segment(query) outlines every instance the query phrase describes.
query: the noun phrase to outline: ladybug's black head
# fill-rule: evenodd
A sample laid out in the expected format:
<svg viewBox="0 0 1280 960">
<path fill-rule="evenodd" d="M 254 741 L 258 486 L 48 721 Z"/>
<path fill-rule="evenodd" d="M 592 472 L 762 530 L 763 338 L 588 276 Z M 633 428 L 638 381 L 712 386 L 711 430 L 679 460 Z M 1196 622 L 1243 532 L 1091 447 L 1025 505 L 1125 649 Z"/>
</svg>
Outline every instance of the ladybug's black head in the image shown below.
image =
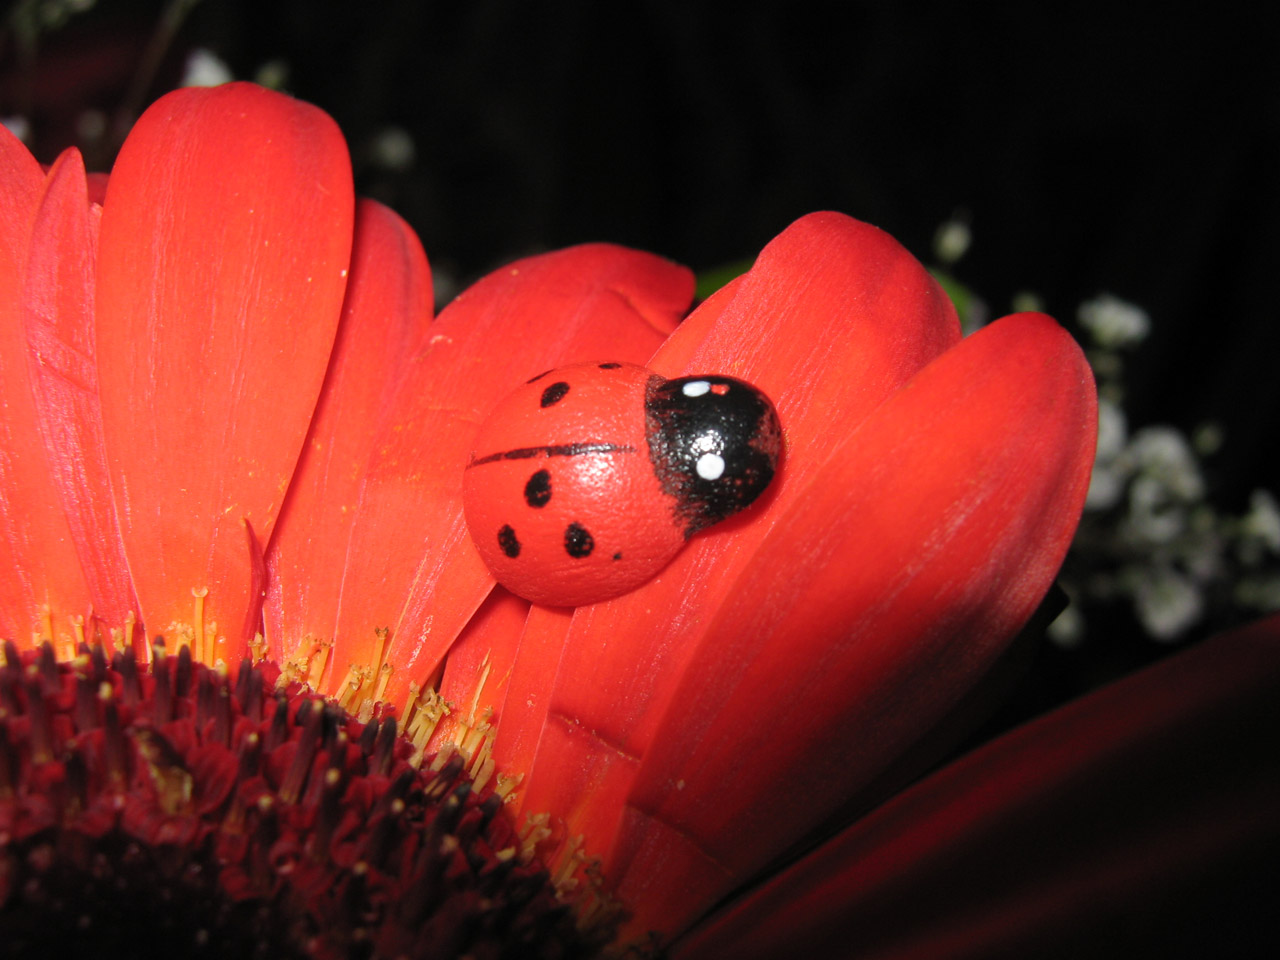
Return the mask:
<svg viewBox="0 0 1280 960">
<path fill-rule="evenodd" d="M 745 381 L 723 376 L 697 376 L 666 380 L 655 377 L 646 391 L 646 436 L 653 465 L 665 492 L 676 499 L 676 513 L 688 536 L 749 506 L 766 488 L 776 472 L 782 444 L 781 429 L 773 405 L 763 393 Z"/>
</svg>

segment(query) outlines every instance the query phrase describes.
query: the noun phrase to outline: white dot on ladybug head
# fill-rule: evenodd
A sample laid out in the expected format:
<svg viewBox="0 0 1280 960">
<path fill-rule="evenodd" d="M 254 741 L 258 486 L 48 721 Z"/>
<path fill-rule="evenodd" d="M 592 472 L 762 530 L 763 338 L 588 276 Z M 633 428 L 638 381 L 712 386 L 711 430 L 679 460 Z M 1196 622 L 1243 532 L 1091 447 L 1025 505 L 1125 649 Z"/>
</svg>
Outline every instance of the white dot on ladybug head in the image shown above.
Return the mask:
<svg viewBox="0 0 1280 960">
<path fill-rule="evenodd" d="M 721 477 L 725 469 L 725 460 L 720 456 L 713 453 L 706 453 L 698 458 L 695 469 L 701 479 L 713 481 Z"/>
<path fill-rule="evenodd" d="M 701 396 L 709 392 L 711 388 L 710 382 L 703 380 L 689 381 L 683 385 L 681 390 L 682 394 L 688 397 L 696 397 Z"/>
</svg>

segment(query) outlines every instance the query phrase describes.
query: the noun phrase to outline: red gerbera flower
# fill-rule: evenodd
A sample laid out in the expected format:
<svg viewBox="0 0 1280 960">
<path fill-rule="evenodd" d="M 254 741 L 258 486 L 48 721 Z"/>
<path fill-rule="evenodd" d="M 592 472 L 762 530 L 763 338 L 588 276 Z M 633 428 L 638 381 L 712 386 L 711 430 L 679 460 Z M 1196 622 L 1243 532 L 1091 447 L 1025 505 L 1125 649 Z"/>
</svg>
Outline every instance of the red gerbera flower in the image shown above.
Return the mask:
<svg viewBox="0 0 1280 960">
<path fill-rule="evenodd" d="M 1046 316 L 1016 314 L 961 342 L 952 306 L 920 265 L 883 232 L 835 213 L 806 216 L 767 245 L 751 270 L 692 311 L 689 271 L 648 254 L 596 244 L 525 259 L 484 278 L 432 320 L 428 264 L 413 233 L 389 210 L 353 198 L 346 148 L 332 121 L 314 108 L 247 84 L 170 93 L 139 119 L 100 197 L 71 150 L 45 173 L 13 138 L 0 134 L 0 631 L 11 640 L 0 685 L 0 908 L 15 941 L 35 950 L 49 928 L 22 927 L 36 909 L 118 930 L 131 899 L 109 892 L 146 882 L 209 908 L 174 933 L 273 954 L 410 956 L 564 954 L 595 949 L 618 932 L 619 942 L 669 943 L 720 900 L 921 770 L 936 731 L 961 715 L 1049 587 L 1079 518 L 1095 442 L 1094 384 L 1077 345 Z M 786 443 L 782 474 L 758 505 L 698 538 L 648 585 L 614 600 L 574 610 L 536 607 L 497 588 L 467 535 L 461 508 L 462 471 L 477 425 L 507 390 L 550 367 L 588 359 L 641 362 L 663 376 L 716 372 L 751 380 L 775 400 Z"/>
</svg>

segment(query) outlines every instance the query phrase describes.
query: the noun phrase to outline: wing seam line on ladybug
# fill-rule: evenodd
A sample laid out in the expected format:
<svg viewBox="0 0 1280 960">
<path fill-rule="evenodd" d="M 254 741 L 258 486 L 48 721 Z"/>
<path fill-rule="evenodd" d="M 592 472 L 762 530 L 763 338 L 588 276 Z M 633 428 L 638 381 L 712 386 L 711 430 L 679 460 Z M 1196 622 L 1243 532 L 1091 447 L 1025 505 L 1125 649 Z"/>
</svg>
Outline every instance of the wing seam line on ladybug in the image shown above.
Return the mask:
<svg viewBox="0 0 1280 960">
<path fill-rule="evenodd" d="M 607 443 L 579 443 L 537 446 L 512 449 L 473 459 L 467 464 L 467 468 L 501 460 L 528 459 L 539 456 L 575 456 L 600 453 L 635 453 L 637 448 L 631 445 Z"/>
</svg>

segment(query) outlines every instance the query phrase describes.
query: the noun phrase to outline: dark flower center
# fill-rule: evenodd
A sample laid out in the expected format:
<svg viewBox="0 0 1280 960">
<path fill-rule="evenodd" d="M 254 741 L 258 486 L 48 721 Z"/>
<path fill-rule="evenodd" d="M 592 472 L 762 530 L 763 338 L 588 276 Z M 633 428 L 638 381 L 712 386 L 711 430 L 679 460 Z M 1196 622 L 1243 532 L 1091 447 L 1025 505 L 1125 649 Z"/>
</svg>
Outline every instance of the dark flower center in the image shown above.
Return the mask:
<svg viewBox="0 0 1280 960">
<path fill-rule="evenodd" d="M 170 657 L 158 641 L 151 670 L 140 670 L 131 655 L 84 648 L 73 664 L 57 664 L 49 646 L 23 655 L 8 641 L 0 671 L 0 939 L 6 956 L 265 957 L 278 958 L 583 957 L 595 954 L 614 932 L 613 923 L 597 923 L 585 932 L 503 810 L 501 794 L 474 789 L 458 753 L 418 757 L 389 714 L 364 724 L 294 684 L 282 683 L 274 665 L 243 663 L 235 679 L 193 661 L 186 646 Z"/>
</svg>

